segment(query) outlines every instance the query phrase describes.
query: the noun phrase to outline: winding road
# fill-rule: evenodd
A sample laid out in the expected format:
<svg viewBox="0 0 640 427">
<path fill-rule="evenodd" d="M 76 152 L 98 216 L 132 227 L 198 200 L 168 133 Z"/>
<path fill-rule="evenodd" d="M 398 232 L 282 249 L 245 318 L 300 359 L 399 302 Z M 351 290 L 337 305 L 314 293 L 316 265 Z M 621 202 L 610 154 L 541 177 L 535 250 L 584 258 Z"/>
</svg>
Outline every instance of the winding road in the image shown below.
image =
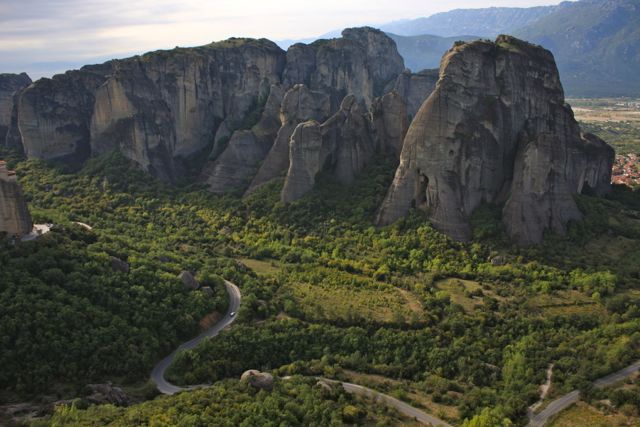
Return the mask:
<svg viewBox="0 0 640 427">
<path fill-rule="evenodd" d="M 528 427 L 541 427 L 553 416 L 559 413 L 576 402 L 580 399 L 580 394 L 579 390 L 575 390 L 553 401 L 542 411 L 531 418 L 528 424 Z M 634 373 L 640 370 L 640 361 L 639 361 L 621 370 L 608 375 L 593 382 L 594 387 L 601 388 L 610 386 L 628 377 Z"/>
<path fill-rule="evenodd" d="M 225 286 L 230 298 L 228 311 L 219 322 L 196 337 L 182 344 L 169 355 L 160 361 L 154 368 L 151 374 L 151 380 L 156 384 L 159 391 L 164 394 L 171 395 L 183 391 L 203 387 L 199 386 L 180 387 L 170 383 L 165 378 L 166 371 L 173 362 L 178 351 L 196 347 L 203 339 L 214 337 L 227 326 L 235 320 L 236 316 L 230 314 L 237 312 L 240 306 L 241 296 L 239 288 L 234 284 L 225 279 Z M 392 407 L 402 414 L 424 424 L 436 427 L 452 427 L 451 425 L 412 406 L 393 397 L 360 385 L 322 378 L 322 380 L 335 384 L 340 383 L 346 392 L 371 397 Z M 540 413 L 531 416 L 528 427 L 541 427 L 553 416 L 559 413 L 580 399 L 580 393 L 577 389 L 553 401 Z M 594 381 L 593 386 L 600 388 L 609 386 L 624 379 L 640 370 L 640 360 L 630 366 Z"/>
<path fill-rule="evenodd" d="M 182 344 L 168 356 L 161 360 L 153 369 L 151 375 L 151 380 L 156 384 L 158 389 L 162 394 L 171 395 L 182 391 L 195 389 L 206 386 L 198 386 L 180 387 L 170 383 L 165 378 L 166 371 L 173 362 L 178 351 L 196 347 L 203 339 L 214 337 L 227 326 L 235 320 L 236 316 L 232 316 L 231 313 L 237 312 L 240 306 L 241 296 L 239 288 L 234 284 L 225 279 L 225 286 L 230 298 L 229 308 L 225 316 L 215 325 L 204 331 L 195 338 Z M 393 397 L 359 385 L 335 380 L 323 379 L 328 382 L 341 384 L 347 393 L 369 396 L 394 408 L 404 415 L 413 418 L 422 423 L 436 427 L 452 427 L 451 425 L 401 401 Z"/>
<path fill-rule="evenodd" d="M 239 288 L 234 284 L 225 280 L 225 286 L 230 299 L 228 311 L 220 321 L 210 328 L 204 331 L 194 338 L 182 344 L 169 355 L 160 361 L 153 369 L 151 375 L 151 380 L 156 384 L 159 391 L 164 394 L 171 395 L 182 391 L 199 387 L 200 386 L 184 387 L 180 387 L 172 384 L 165 379 L 165 373 L 167 369 L 172 363 L 177 353 L 182 350 L 194 349 L 204 338 L 215 337 L 218 333 L 235 320 L 236 316 L 232 316 L 231 313 L 236 313 L 240 307 L 241 295 Z"/>
</svg>

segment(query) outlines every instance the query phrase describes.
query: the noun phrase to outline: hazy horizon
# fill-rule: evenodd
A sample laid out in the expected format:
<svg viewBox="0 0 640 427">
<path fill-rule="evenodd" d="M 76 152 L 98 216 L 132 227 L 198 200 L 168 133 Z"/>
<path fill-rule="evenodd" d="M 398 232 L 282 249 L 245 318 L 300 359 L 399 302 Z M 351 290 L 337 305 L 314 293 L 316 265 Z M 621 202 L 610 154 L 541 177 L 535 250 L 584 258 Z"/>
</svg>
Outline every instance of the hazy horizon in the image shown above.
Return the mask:
<svg viewBox="0 0 640 427">
<path fill-rule="evenodd" d="M 144 0 L 130 3 L 125 0 L 29 0 L 25 1 L 3 0 L 0 4 L 0 73 L 27 72 L 34 80 L 86 64 L 124 57 L 159 49 L 168 49 L 177 46 L 196 46 L 235 36 L 264 37 L 275 40 L 312 38 L 331 31 L 351 26 L 378 25 L 398 20 L 418 18 L 453 9 L 493 7 L 528 7 L 558 4 L 558 0 L 470 0 L 431 2 L 416 0 L 341 1 L 331 0 L 308 4 L 290 0 L 276 0 L 268 3 L 251 0 L 221 0 L 214 3 L 198 0 Z"/>
</svg>

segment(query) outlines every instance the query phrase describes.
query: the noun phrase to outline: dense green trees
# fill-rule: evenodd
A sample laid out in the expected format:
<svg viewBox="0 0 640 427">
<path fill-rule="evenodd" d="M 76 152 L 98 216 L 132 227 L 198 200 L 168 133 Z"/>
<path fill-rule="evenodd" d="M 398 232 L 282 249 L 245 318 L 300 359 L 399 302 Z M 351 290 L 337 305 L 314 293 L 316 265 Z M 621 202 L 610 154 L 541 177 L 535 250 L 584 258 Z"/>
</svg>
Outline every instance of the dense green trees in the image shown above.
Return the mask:
<svg viewBox="0 0 640 427">
<path fill-rule="evenodd" d="M 315 384 L 316 379 L 294 377 L 285 381 L 277 381 L 272 392 L 259 391 L 244 383 L 236 381 L 224 381 L 210 388 L 159 399 L 129 408 L 117 408 L 109 405 L 95 406 L 85 411 L 68 406 L 58 407 L 51 421 L 52 425 L 84 427 L 93 426 L 137 426 L 141 425 L 164 426 L 247 426 L 336 426 L 346 424 L 389 426 L 401 424 L 408 421 L 384 405 L 348 394 L 339 387 L 328 390 Z"/>
<path fill-rule="evenodd" d="M 269 184 L 247 199 L 212 195 L 197 186 L 172 186 L 156 182 L 115 153 L 90 161 L 84 169 L 72 175 L 35 161 L 17 164 L 35 219 L 64 225 L 33 244 L 0 247 L 0 264 L 12 280 L 0 286 L 3 310 L 0 314 L 1 361 L 14 368 L 1 371 L 0 380 L 5 388 L 38 390 L 58 381 L 85 383 L 90 379 L 118 376 L 143 379 L 155 361 L 196 330 L 199 319 L 214 308 L 223 309 L 225 293 L 217 292 L 213 301 L 183 290 L 176 276 L 182 269 L 194 272 L 200 280 L 219 291 L 222 277 L 240 285 L 243 297 L 237 324 L 228 332 L 179 357 L 170 374 L 184 382 L 216 381 L 235 376 L 248 368 L 282 370 L 281 374 L 314 372 L 319 363 L 331 373 L 342 367 L 399 379 L 426 389 L 430 399 L 459 407 L 460 419 L 495 416 L 496 411 L 482 412 L 484 407 L 499 408 L 498 417 L 522 423 L 527 405 L 536 400 L 537 385 L 544 381 L 546 366 L 555 361 L 554 390 L 567 391 L 640 356 L 638 293 L 640 282 L 640 195 L 618 187 L 608 200 L 578 197 L 586 221 L 570 225 L 568 237 L 548 236 L 541 247 L 519 248 L 510 245 L 499 221 L 500 206 L 484 206 L 473 216 L 474 243 L 456 243 L 432 229 L 418 211 L 390 227 L 374 228 L 371 221 L 391 179 L 393 166 L 382 160 L 362 174 L 352 187 L 344 187 L 321 175 L 318 188 L 299 202 L 284 207 L 277 199 L 281 181 Z M 389 290 L 406 292 L 418 313 L 402 312 L 394 319 L 369 319 L 354 312 L 344 316 L 305 302 L 320 298 L 327 288 L 352 298 L 373 298 Z M 277 271 L 258 276 L 237 261 L 240 257 L 260 259 L 278 265 Z M 443 279 L 471 281 L 476 285 L 457 294 L 440 286 Z M 132 266 L 129 275 L 112 272 L 109 261 L 112 255 L 125 260 Z M 422 386 L 435 377 L 448 380 L 452 390 Z M 91 233 L 69 223 L 77 220 L 93 225 Z M 566 294 L 583 296 L 578 304 L 566 301 Z M 307 300 L 291 292 L 305 285 Z M 534 304 L 543 296 L 546 304 Z"/>
</svg>

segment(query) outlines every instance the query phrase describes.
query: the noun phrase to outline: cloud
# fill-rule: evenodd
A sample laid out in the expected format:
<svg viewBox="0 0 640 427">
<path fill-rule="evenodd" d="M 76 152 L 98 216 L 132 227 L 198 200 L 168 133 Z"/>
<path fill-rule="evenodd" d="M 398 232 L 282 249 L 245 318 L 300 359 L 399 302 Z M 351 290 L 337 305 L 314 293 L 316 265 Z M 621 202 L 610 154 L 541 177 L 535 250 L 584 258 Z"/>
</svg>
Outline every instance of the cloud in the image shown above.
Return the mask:
<svg viewBox="0 0 640 427">
<path fill-rule="evenodd" d="M 552 0 L 468 0 L 446 1 L 408 0 L 326 0 L 312 2 L 296 0 L 138 0 L 2 0 L 0 4 L 0 72 L 15 72 L 26 71 L 36 78 L 83 64 L 140 53 L 151 50 L 171 48 L 175 46 L 194 46 L 234 36 L 265 37 L 273 39 L 283 39 L 311 37 L 344 27 L 387 22 L 396 19 L 417 17 L 457 7 L 512 6 L 523 6 L 558 3 Z"/>
</svg>

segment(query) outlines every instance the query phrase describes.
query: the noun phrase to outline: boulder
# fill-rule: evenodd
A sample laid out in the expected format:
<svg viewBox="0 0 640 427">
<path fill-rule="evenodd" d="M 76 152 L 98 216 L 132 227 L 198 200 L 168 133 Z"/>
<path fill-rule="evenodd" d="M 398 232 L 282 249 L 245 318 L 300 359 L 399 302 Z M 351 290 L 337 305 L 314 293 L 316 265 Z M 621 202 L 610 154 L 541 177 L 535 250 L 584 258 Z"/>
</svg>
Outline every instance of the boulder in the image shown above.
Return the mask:
<svg viewBox="0 0 640 427">
<path fill-rule="evenodd" d="M 121 388 L 116 387 L 109 383 L 105 384 L 90 384 L 85 387 L 87 395 L 85 398 L 90 404 L 111 404 L 117 406 L 127 406 L 134 402 Z"/>
<path fill-rule="evenodd" d="M 241 376 L 241 381 L 249 383 L 253 387 L 269 391 L 273 389 L 274 380 L 272 375 L 268 373 L 261 372 L 257 370 L 246 370 Z"/>
<path fill-rule="evenodd" d="M 111 266 L 113 271 L 120 272 L 126 274 L 128 274 L 130 270 L 130 267 L 128 263 L 124 261 L 119 258 L 112 256 L 111 259 Z"/>
<path fill-rule="evenodd" d="M 582 217 L 573 197 L 587 186 L 602 194 L 609 190 L 610 172 L 606 167 L 613 162 L 613 152 L 604 142 L 582 135 L 570 107 L 566 104 L 554 58 L 549 51 L 508 36 L 499 36 L 495 42 L 479 41 L 458 44 L 445 54 L 441 63 L 440 77 L 435 90 L 424 103 L 411 124 L 404 141 L 399 167 L 378 216 L 378 225 L 391 224 L 414 206 L 425 211 L 436 228 L 457 240 L 467 240 L 471 238 L 470 216 L 481 203 L 504 204 L 503 221 L 512 239 L 523 246 L 541 242 L 545 230 L 563 234 L 568 222 Z"/>
<path fill-rule="evenodd" d="M 178 277 L 182 282 L 186 290 L 197 290 L 200 286 L 200 285 L 191 272 L 186 271 L 182 271 L 179 275 Z"/>
</svg>

